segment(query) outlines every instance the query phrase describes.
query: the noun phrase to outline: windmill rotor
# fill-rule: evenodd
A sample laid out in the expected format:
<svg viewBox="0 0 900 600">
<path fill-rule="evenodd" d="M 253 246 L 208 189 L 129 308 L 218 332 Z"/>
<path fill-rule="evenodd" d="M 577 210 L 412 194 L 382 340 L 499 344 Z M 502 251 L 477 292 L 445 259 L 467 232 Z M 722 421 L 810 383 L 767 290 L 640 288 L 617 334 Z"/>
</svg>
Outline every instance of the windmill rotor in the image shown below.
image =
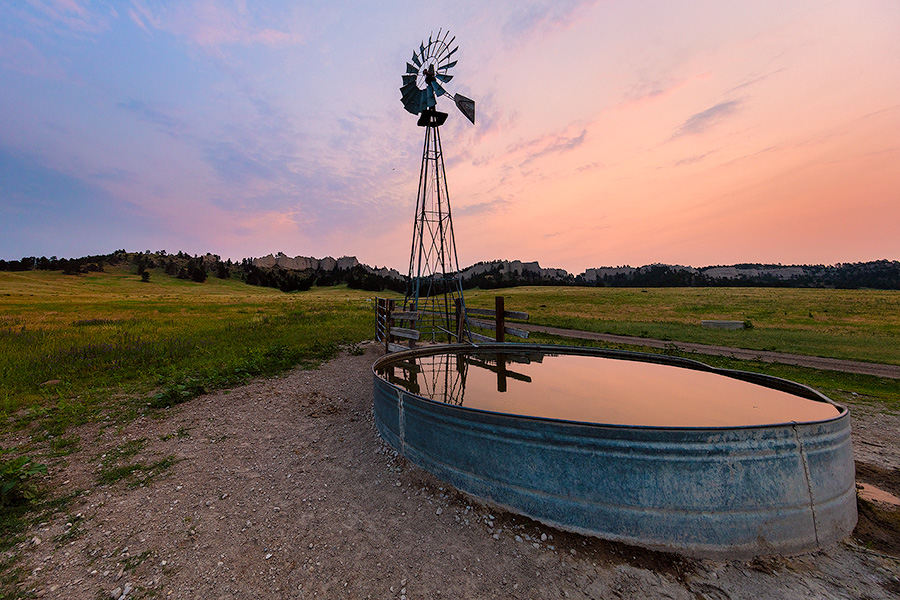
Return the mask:
<svg viewBox="0 0 900 600">
<path fill-rule="evenodd" d="M 405 109 L 412 114 L 420 114 L 425 111 L 435 109 L 438 97 L 445 95 L 452 100 L 463 114 L 474 124 L 475 120 L 475 101 L 458 94 L 454 95 L 447 91 L 443 85 L 451 81 L 454 76 L 448 72 L 459 62 L 454 57 L 459 45 L 454 46 L 455 36 L 450 38 L 449 31 L 438 30 L 437 35 L 429 35 L 427 43 L 423 40 L 417 50 L 413 50 L 411 60 L 406 63 L 406 72 L 402 76 L 401 101 Z"/>
</svg>

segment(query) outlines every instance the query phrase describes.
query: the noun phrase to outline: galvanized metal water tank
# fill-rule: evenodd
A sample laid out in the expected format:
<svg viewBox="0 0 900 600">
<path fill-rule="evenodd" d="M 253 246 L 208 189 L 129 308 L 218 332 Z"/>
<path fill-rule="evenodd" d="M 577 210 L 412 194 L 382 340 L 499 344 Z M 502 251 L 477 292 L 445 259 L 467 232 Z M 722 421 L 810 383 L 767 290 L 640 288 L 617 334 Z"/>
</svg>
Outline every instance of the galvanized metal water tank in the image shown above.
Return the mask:
<svg viewBox="0 0 900 600">
<path fill-rule="evenodd" d="M 575 354 L 603 360 L 640 361 L 708 372 L 787 392 L 814 402 L 834 403 L 808 387 L 764 375 L 716 369 L 694 361 L 663 356 L 608 350 L 522 344 L 482 345 L 476 351 L 458 346 L 433 347 L 387 355 L 373 365 L 375 423 L 383 438 L 409 460 L 465 492 L 560 528 L 647 547 L 712 558 L 743 558 L 776 553 L 796 553 L 822 548 L 847 536 L 856 525 L 855 472 L 851 449 L 849 412 L 838 405 L 835 417 L 815 422 L 793 422 L 741 427 L 657 427 L 577 422 L 477 410 L 430 399 L 385 376 L 394 367 L 408 368 L 418 359 L 443 353 L 476 352 Z"/>
</svg>

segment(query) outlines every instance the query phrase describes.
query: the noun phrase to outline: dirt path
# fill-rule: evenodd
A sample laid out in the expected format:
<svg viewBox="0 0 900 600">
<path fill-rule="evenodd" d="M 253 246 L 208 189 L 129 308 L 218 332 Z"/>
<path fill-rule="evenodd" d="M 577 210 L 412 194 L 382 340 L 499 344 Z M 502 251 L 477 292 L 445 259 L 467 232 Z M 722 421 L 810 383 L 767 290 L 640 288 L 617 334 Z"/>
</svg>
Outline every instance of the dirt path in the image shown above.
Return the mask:
<svg viewBox="0 0 900 600">
<path fill-rule="evenodd" d="M 371 419 L 371 366 L 379 350 L 370 344 L 363 356 L 344 355 L 312 371 L 297 371 L 233 390 L 211 394 L 123 425 L 97 424 L 77 430 L 81 449 L 51 469 L 52 485 L 60 493 L 84 489 L 69 511 L 35 527 L 18 550 L 27 573 L 23 592 L 46 598 L 97 599 L 125 595 L 129 598 L 542 598 L 672 598 L 676 599 L 845 598 L 896 598 L 900 593 L 900 560 L 863 551 L 849 541 L 823 551 L 799 556 L 728 562 L 691 560 L 560 531 L 480 503 L 451 489 L 396 455 L 379 440 Z M 873 413 L 859 416 L 868 427 L 854 429 L 854 441 L 868 441 L 876 452 L 867 455 L 886 489 L 900 494 L 900 447 L 896 438 L 900 417 Z M 144 484 L 133 485 L 150 470 L 108 485 L 98 485 L 98 474 L 114 465 L 154 465 L 170 455 L 177 461 Z"/>
<path fill-rule="evenodd" d="M 831 370 L 890 378 L 900 379 L 900 366 L 792 354 L 759 350 L 752 350 L 712 345 L 668 341 L 636 337 L 615 335 L 535 325 L 516 324 L 517 328 L 561 337 L 601 341 L 619 344 L 642 346 L 653 348 L 673 348 L 681 351 L 708 355 L 725 356 L 739 359 L 766 362 L 788 364 L 826 370 Z"/>
</svg>

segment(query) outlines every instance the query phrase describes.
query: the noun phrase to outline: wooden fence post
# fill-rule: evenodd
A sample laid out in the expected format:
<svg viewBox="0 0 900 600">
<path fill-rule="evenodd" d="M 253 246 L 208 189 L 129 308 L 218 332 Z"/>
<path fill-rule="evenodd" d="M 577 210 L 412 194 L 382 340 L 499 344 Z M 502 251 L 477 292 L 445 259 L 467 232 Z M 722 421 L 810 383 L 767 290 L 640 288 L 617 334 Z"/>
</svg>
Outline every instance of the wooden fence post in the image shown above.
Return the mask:
<svg viewBox="0 0 900 600">
<path fill-rule="evenodd" d="M 390 353 L 391 333 L 391 329 L 393 326 L 393 319 L 392 314 L 395 304 L 395 300 L 391 299 L 387 299 L 386 302 L 385 328 L 386 332 L 385 339 L 385 349 L 386 353 Z"/>
<path fill-rule="evenodd" d="M 495 338 L 496 342 L 501 343 L 505 342 L 504 315 L 504 297 L 498 295 L 495 299 L 495 323 L 496 327 L 495 334 Z"/>
<path fill-rule="evenodd" d="M 381 303 L 380 298 L 376 296 L 375 301 L 375 308 L 376 320 L 375 324 L 376 326 L 375 339 L 380 342 L 380 323 Z"/>
<path fill-rule="evenodd" d="M 384 329 L 386 325 L 385 320 L 385 299 L 376 296 L 376 340 L 380 342 L 384 342 Z"/>
</svg>

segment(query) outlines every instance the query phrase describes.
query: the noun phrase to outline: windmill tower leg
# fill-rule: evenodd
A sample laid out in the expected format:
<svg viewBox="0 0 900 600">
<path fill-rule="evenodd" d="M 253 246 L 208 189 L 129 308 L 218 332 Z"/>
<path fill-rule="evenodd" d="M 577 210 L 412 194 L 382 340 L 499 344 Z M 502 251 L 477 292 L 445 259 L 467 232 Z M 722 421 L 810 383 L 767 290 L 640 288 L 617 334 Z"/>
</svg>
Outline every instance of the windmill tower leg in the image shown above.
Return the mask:
<svg viewBox="0 0 900 600">
<path fill-rule="evenodd" d="M 452 222 L 450 204 L 439 129 L 447 115 L 433 110 L 422 111 L 418 124 L 425 128 L 425 140 L 421 165 L 406 295 L 404 301 L 405 310 L 419 312 L 418 328 L 424 341 L 470 342 L 468 322 L 465 316 L 465 306 Z M 455 313 L 457 302 L 462 309 L 463 319 L 458 331 Z"/>
</svg>

